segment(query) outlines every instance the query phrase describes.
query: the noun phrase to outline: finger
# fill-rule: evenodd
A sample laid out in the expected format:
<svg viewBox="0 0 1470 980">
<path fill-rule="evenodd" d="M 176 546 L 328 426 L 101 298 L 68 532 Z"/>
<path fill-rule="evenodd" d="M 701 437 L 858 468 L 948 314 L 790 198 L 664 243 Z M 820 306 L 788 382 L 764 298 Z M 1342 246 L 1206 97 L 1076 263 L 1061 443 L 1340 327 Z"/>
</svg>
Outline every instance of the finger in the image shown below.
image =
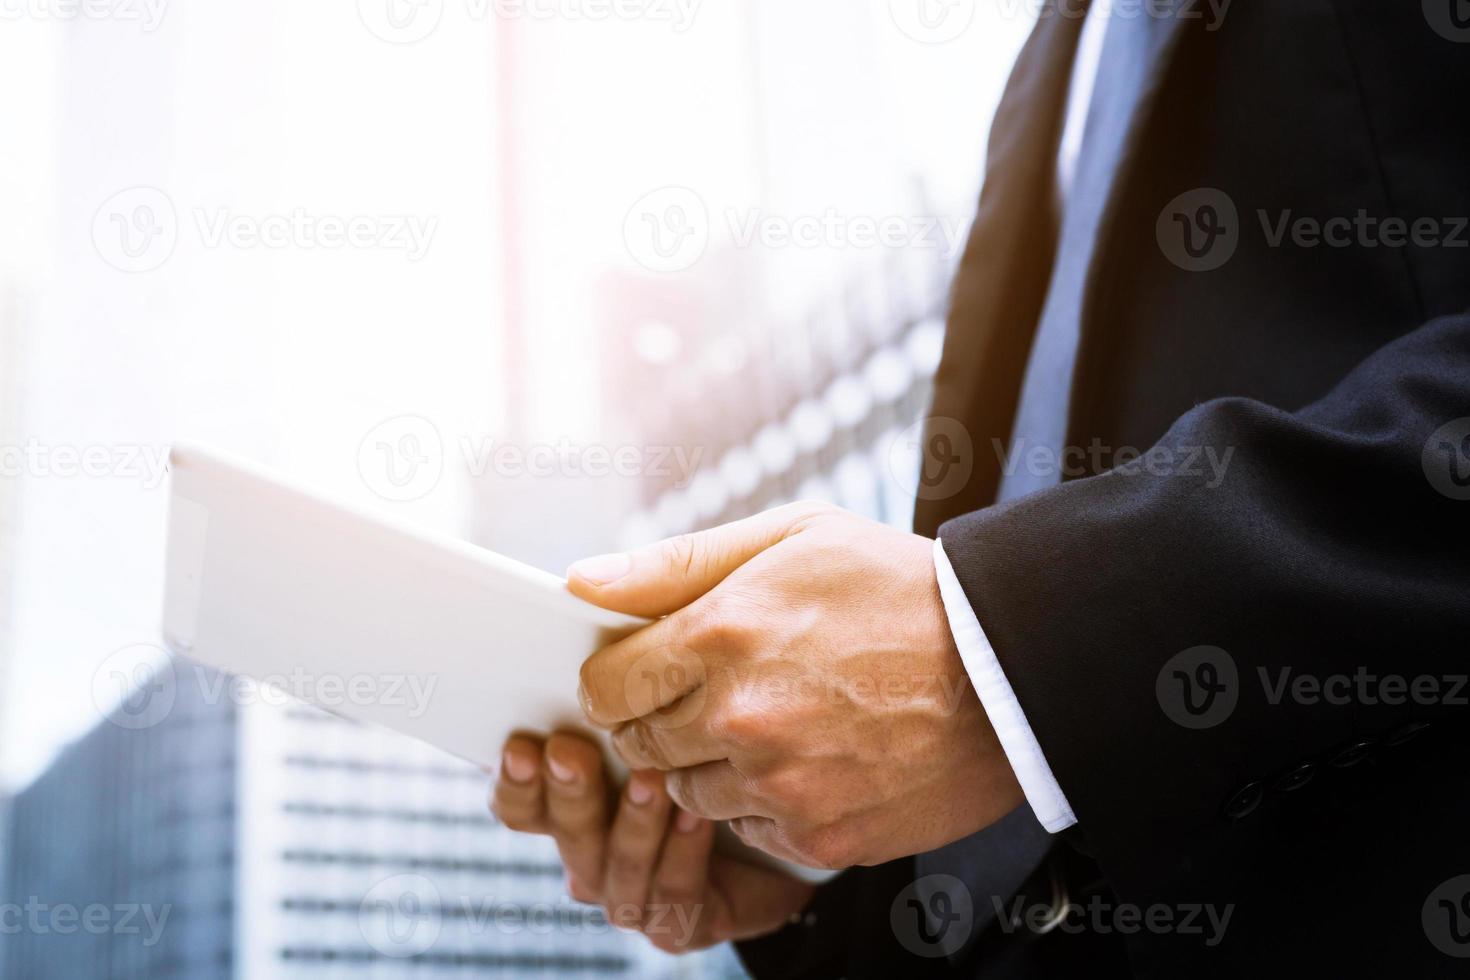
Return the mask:
<svg viewBox="0 0 1470 980">
<path fill-rule="evenodd" d="M 566 876 L 567 891 L 571 898 L 578 902 L 589 904 L 600 904 L 601 896 L 586 885 L 574 874 L 568 872 Z"/>
<path fill-rule="evenodd" d="M 583 738 L 565 733 L 555 733 L 547 741 L 544 753 L 546 777 L 544 781 L 548 824 L 569 873 L 592 894 L 600 893 L 603 877 L 603 863 L 608 826 L 607 791 L 602 769 L 602 756 L 597 746 Z"/>
<path fill-rule="evenodd" d="M 628 722 L 614 732 L 612 738 L 614 749 L 629 768 L 667 770 L 690 767 L 727 758 L 728 749 L 711 736 L 705 726 L 697 723 L 671 726 L 663 724 L 659 711 L 649 716 Z M 678 713 L 682 706 L 674 705 L 670 713 Z"/>
<path fill-rule="evenodd" d="M 649 915 L 643 931 L 659 948 L 673 952 L 704 944 L 700 938 L 709 927 L 706 914 L 709 910 L 705 899 L 715 824 L 681 809 L 675 814 L 654 875 Z"/>
<path fill-rule="evenodd" d="M 688 768 L 676 769 L 665 774 L 666 788 L 670 796 L 679 807 L 709 820 L 727 820 L 750 815 L 769 815 L 750 793 L 744 777 L 727 761 L 722 760 Z"/>
<path fill-rule="evenodd" d="M 490 805 L 492 812 L 508 828 L 527 833 L 548 833 L 541 770 L 542 746 L 540 740 L 527 735 L 511 735 L 503 749 L 500 770 L 496 780 Z"/>
<path fill-rule="evenodd" d="M 583 712 L 592 723 L 606 729 L 659 711 L 661 723 L 669 727 L 685 724 L 700 712 L 702 700 L 675 707 L 677 703 L 700 690 L 708 678 L 707 658 L 682 641 L 691 625 L 685 617 L 677 614 L 653 624 L 591 655 L 580 668 L 580 696 Z"/>
<path fill-rule="evenodd" d="M 609 921 L 622 928 L 635 929 L 641 925 L 658 856 L 669 822 L 671 803 L 664 789 L 662 776 L 656 771 L 633 772 L 620 798 L 619 808 L 609 835 L 604 884 L 604 905 Z"/>
<path fill-rule="evenodd" d="M 811 519 L 830 510 L 826 505 L 799 501 L 707 530 L 666 539 L 630 552 L 601 555 L 574 563 L 568 570 L 568 586 L 574 594 L 603 607 L 642 616 L 655 617 L 671 613 L 705 594 L 748 559 L 801 529 Z"/>
</svg>

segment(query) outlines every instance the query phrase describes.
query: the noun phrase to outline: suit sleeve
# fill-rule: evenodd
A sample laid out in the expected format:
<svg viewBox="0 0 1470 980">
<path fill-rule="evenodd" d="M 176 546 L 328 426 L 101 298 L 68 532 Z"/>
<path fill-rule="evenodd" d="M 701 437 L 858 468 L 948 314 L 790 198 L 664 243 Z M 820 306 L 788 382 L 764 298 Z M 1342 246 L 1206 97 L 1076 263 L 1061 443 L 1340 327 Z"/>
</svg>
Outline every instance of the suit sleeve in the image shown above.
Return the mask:
<svg viewBox="0 0 1470 980">
<path fill-rule="evenodd" d="M 906 950 L 897 937 L 889 916 L 895 900 L 915 879 L 914 859 L 909 857 L 872 867 L 853 867 L 821 886 L 810 904 L 793 923 L 769 935 L 734 944 L 744 966 L 755 980 L 824 980 L 858 976 L 943 977 L 951 974 L 946 959 L 920 957 Z"/>
<path fill-rule="evenodd" d="M 950 520 L 939 529 L 944 549 L 1096 858 L 1120 894 L 1145 885 L 1139 868 L 1182 874 L 1201 841 L 1270 798 L 1284 775 L 1305 764 L 1340 764 L 1393 743 L 1395 731 L 1463 720 L 1466 627 L 1470 627 L 1470 316 L 1438 319 L 1400 338 L 1361 363 L 1324 398 L 1294 413 L 1244 398 L 1207 401 L 1178 419 L 1157 445 L 1131 465 Z"/>
</svg>

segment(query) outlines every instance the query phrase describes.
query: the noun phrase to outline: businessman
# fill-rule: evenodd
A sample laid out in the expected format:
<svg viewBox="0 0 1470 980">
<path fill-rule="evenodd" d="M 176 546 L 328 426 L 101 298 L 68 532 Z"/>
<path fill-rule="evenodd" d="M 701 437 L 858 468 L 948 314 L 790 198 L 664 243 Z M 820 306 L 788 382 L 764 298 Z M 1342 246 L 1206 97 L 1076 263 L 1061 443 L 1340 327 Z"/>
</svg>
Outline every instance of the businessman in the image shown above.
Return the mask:
<svg viewBox="0 0 1470 980">
<path fill-rule="evenodd" d="M 1470 19 L 1462 0 L 1236 3 L 1212 20 L 1196 4 L 1046 5 L 1015 67 L 993 125 L 979 210 L 955 284 L 930 418 L 914 535 L 879 526 L 826 506 L 800 504 L 570 569 L 571 589 L 598 605 L 663 619 L 589 659 L 581 696 L 590 723 L 607 728 L 633 776 L 614 786 L 591 743 L 567 733 L 508 742 L 492 805 L 508 826 L 556 837 L 574 894 L 670 950 L 733 939 L 756 977 L 1142 975 L 1462 976 L 1470 963 L 1470 642 Z M 808 865 L 848 870 L 816 887 L 712 849 L 717 820 L 754 847 Z M 668 907 L 698 912 L 692 939 L 658 924 Z"/>
</svg>

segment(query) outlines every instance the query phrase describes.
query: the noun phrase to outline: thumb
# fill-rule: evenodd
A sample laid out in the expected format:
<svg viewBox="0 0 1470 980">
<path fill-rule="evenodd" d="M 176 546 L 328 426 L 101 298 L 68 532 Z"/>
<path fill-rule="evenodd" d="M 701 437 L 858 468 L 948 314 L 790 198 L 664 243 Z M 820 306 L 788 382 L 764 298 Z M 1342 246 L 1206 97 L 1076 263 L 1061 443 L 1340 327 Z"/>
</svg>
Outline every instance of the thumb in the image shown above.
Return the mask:
<svg viewBox="0 0 1470 980">
<path fill-rule="evenodd" d="M 627 552 L 607 554 L 580 560 L 567 569 L 568 587 L 574 594 L 601 607 L 640 616 L 653 617 L 669 614 L 711 590 L 739 566 L 773 545 L 803 529 L 814 519 L 833 510 L 828 504 L 807 502 L 789 504 L 707 530 L 676 536 Z"/>
</svg>

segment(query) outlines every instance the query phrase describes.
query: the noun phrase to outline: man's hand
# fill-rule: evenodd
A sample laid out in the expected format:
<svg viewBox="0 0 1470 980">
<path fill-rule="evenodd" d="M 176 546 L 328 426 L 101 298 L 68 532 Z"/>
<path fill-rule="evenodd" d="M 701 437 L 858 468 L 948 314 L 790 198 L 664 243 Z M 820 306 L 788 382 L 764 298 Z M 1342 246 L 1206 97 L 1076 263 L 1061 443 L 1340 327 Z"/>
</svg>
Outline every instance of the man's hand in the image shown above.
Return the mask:
<svg viewBox="0 0 1470 980">
<path fill-rule="evenodd" d="M 809 902 L 813 888 L 786 875 L 711 852 L 714 825 L 672 805 L 659 772 L 634 772 L 620 793 L 605 778 L 599 748 L 579 736 L 557 733 L 546 739 L 516 735 L 507 741 L 491 807 L 505 825 L 519 831 L 553 835 L 568 872 L 569 891 L 576 900 L 602 905 L 609 921 L 622 928 L 642 931 L 658 948 L 677 954 L 721 942 L 754 937 L 777 929 Z"/>
<path fill-rule="evenodd" d="M 711 820 L 728 820 L 742 840 L 776 855 L 821 868 L 875 863 L 934 848 L 984 828 L 1025 799 L 965 672 L 948 627 L 934 572 L 931 541 L 819 504 L 793 504 L 705 532 L 674 538 L 632 553 L 602 556 L 577 563 L 568 573 L 571 591 L 603 607 L 663 619 L 590 657 L 582 669 L 582 707 L 592 723 L 613 730 L 615 748 L 631 768 L 664 770 L 669 794 L 682 808 Z"/>
</svg>

